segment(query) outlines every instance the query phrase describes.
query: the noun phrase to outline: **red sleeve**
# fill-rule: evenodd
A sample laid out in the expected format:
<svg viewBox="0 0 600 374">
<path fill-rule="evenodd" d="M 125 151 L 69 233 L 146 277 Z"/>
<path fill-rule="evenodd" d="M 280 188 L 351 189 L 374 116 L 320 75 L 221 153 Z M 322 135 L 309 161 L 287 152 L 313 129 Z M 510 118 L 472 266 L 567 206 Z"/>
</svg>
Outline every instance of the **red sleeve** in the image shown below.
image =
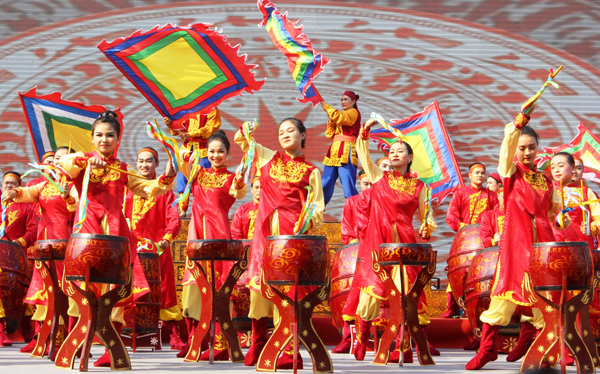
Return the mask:
<svg viewBox="0 0 600 374">
<path fill-rule="evenodd" d="M 455 192 L 452 198 L 448 207 L 446 221 L 449 227 L 456 233 L 460 228 L 461 221 L 460 218 L 460 213 L 462 198 L 462 194 L 460 190 Z"/>
<path fill-rule="evenodd" d="M 489 200 L 488 198 L 489 204 L 489 210 L 494 210 L 497 208 L 499 208 L 499 201 L 497 193 L 496 193 L 492 191 L 488 190 Z"/>
<path fill-rule="evenodd" d="M 29 204 L 27 208 L 26 213 L 26 231 L 22 238 L 26 241 L 26 248 L 34 244 L 37 238 L 38 218 L 35 210 L 34 209 L 33 205 Z"/>
<path fill-rule="evenodd" d="M 172 206 L 175 199 L 174 192 L 170 191 L 165 195 L 166 215 L 166 225 L 165 236 L 169 235 L 171 239 L 170 241 L 177 236 L 180 230 L 181 226 L 181 221 L 178 210 L 177 206 Z"/>
<path fill-rule="evenodd" d="M 239 207 L 234 215 L 231 226 L 231 236 L 233 240 L 239 240 L 246 239 L 243 228 L 245 227 L 243 222 L 245 213 L 245 204 Z"/>
<path fill-rule="evenodd" d="M 480 227 L 480 237 L 483 243 L 485 248 L 495 246 L 492 242 L 495 232 L 493 221 L 494 219 L 494 215 L 493 211 L 486 211 L 482 216 Z"/>
<path fill-rule="evenodd" d="M 346 200 L 343 211 L 341 222 L 341 237 L 343 245 L 349 244 L 352 240 L 357 239 L 357 236 L 355 230 L 356 223 L 354 217 L 355 205 L 354 203 L 355 199 L 351 198 Z"/>
</svg>

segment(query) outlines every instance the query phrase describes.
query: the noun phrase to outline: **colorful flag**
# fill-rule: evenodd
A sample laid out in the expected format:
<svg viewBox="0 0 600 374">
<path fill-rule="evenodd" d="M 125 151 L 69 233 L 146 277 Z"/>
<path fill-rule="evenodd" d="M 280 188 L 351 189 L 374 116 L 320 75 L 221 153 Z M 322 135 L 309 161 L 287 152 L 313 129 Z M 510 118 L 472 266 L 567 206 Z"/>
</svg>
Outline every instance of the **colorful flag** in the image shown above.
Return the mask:
<svg viewBox="0 0 600 374">
<path fill-rule="evenodd" d="M 416 174 L 418 178 L 431 187 L 432 199 L 436 199 L 439 206 L 447 195 L 464 186 L 464 185 L 454 153 L 443 120 L 437 101 L 434 101 L 421 112 L 403 120 L 393 120 L 389 125 L 403 133 L 403 140 L 411 145 L 414 155 L 411 170 Z M 371 131 L 370 137 L 387 156 L 390 146 L 399 139 L 387 129 L 383 128 Z"/>
<path fill-rule="evenodd" d="M 232 47 L 218 31 L 209 29 L 210 24 L 194 24 L 183 28 L 170 24 L 161 27 L 157 26 L 148 32 L 137 31 L 128 37 L 117 39 L 111 42 L 103 41 L 97 46 L 162 115 L 171 119 L 174 128 L 182 128 L 182 122 L 201 113 L 208 113 L 223 101 L 244 91 L 252 93 L 260 89 L 264 81 L 256 81 L 251 70 L 257 66 L 245 64 L 246 55 L 238 55 L 239 46 Z"/>
<path fill-rule="evenodd" d="M 583 160 L 584 166 L 584 171 L 583 178 L 600 183 L 600 140 L 581 122 L 578 127 L 579 134 L 569 143 L 558 147 L 550 148 L 543 147 L 543 153 L 538 154 L 535 161 L 536 165 L 539 170 L 549 170 L 550 163 L 553 155 L 559 152 L 566 152 L 578 156 Z"/>
<path fill-rule="evenodd" d="M 297 22 L 293 23 L 287 19 L 287 11 L 283 16 L 269 0 L 258 0 L 257 4 L 259 9 L 263 14 L 263 20 L 259 26 L 265 26 L 275 46 L 286 56 L 288 65 L 294 80 L 304 98 L 298 100 L 303 103 L 310 102 L 315 106 L 323 100 L 311 82 L 323 71 L 323 68 L 330 60 L 314 50 L 309 39 L 302 32 L 302 26 L 296 27 Z"/>
<path fill-rule="evenodd" d="M 93 150 L 91 129 L 94 122 L 103 111 L 107 110 L 103 106 L 95 105 L 88 106 L 81 103 L 63 100 L 60 93 L 55 92 L 48 95 L 38 96 L 35 87 L 25 94 L 18 93 L 39 162 L 43 162 L 41 158 L 45 152 L 52 151 L 61 146 L 67 146 L 71 144 L 73 151 L 91 152 Z M 123 117 L 119 110 L 115 110 L 119 120 L 122 126 Z"/>
</svg>

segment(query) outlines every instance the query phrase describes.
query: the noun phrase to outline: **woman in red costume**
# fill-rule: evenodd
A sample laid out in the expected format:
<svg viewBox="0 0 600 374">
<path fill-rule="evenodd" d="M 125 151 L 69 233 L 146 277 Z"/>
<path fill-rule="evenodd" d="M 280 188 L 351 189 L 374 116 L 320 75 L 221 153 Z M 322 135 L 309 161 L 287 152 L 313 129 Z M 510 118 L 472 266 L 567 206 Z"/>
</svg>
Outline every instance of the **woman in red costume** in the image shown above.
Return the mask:
<svg viewBox="0 0 600 374">
<path fill-rule="evenodd" d="M 231 239 L 228 212 L 237 199 L 243 198 L 247 191 L 241 170 L 237 174 L 227 171 L 226 163 L 230 148 L 229 140 L 222 130 L 218 130 L 208 138 L 207 147 L 208 159 L 211 164 L 211 168 L 205 168 L 200 165 L 197 173 L 192 174 L 189 160 L 192 154 L 186 150 L 182 150 L 182 163 L 180 169 L 184 176 L 190 180 L 193 195 L 192 216 L 189 228 L 188 240 L 207 239 Z M 200 319 L 201 305 L 200 291 L 190 271 L 191 262 L 187 260 L 186 272 L 182 283 L 184 287 L 182 298 L 183 312 L 190 337 L 187 344 L 177 356 L 184 358 L 188 351 L 195 326 Z M 219 324 L 217 322 L 215 333 L 216 338 L 214 360 L 223 361 L 229 360 L 228 347 L 225 338 L 220 332 Z M 229 273 L 232 263 L 219 261 L 215 265 L 215 277 L 216 287 L 219 288 Z M 207 361 L 209 357 L 210 351 L 206 350 L 200 355 L 200 360 Z M 203 349 L 208 347 L 204 344 Z"/>
<path fill-rule="evenodd" d="M 480 237 L 485 248 L 498 246 L 500 242 L 505 220 L 503 194 L 503 189 L 501 186 L 497 191 L 498 201 L 499 199 L 499 205 L 492 210 L 489 210 L 483 213 L 481 220 L 480 231 Z"/>
<path fill-rule="evenodd" d="M 38 224 L 37 240 L 56 239 L 68 239 L 71 233 L 71 224 L 73 213 L 77 209 L 78 196 L 75 188 L 60 171 L 56 172 L 62 179 L 59 183 L 64 191 L 64 194 L 45 178 L 42 182 L 28 187 L 19 187 L 5 192 L 3 198 L 4 202 L 12 200 L 18 203 L 38 203 L 41 211 Z M 32 280 L 25 301 L 26 303 L 37 305 L 36 312 L 32 318 L 36 323 L 36 334 L 40 331 L 40 322 L 45 320 L 48 300 L 46 291 L 39 271 L 36 267 L 33 271 Z M 54 154 L 53 164 L 58 166 L 58 160 L 68 152 L 68 147 L 59 147 Z M 37 337 L 19 351 L 25 353 L 32 353 L 37 341 Z M 63 267 L 63 262 L 59 261 L 56 264 L 58 279 L 62 279 Z"/>
<path fill-rule="evenodd" d="M 115 113 L 111 111 L 105 111 L 97 118 L 92 127 L 92 139 L 95 149 L 92 153 L 79 152 L 61 157 L 59 161 L 60 165 L 70 176 L 82 200 L 86 197 L 81 195 L 84 182 L 85 171 L 87 167 L 91 168 L 87 197 L 88 202 L 87 211 L 87 216 L 81 224 L 80 233 L 100 234 L 125 237 L 129 239 L 132 261 L 134 265 L 134 287 L 137 278 L 141 283 L 147 284 L 137 256 L 136 247 L 137 241 L 131 233 L 122 209 L 124 196 L 127 190 L 143 197 L 158 196 L 170 191 L 175 177 L 175 173 L 171 164 L 167 165 L 165 173 L 157 179 L 147 180 L 135 177 L 124 172 L 134 173 L 134 169 L 125 163 L 116 158 L 115 152 L 120 142 L 121 126 Z M 116 329 L 119 333 L 125 323 L 123 317 L 123 307 L 115 307 L 111 317 Z M 110 367 L 110 355 L 107 350 L 95 363 L 95 367 Z"/>
<path fill-rule="evenodd" d="M 372 269 L 372 256 L 367 252 L 383 243 L 417 243 L 413 226 L 413 216 L 418 209 L 421 222 L 419 232 L 421 239 L 428 240 L 436 225 L 431 215 L 425 223 L 425 205 L 427 201 L 425 184 L 410 174 L 410 169 L 413 159 L 413 151 L 409 144 L 399 140 L 390 147 L 389 158 L 393 171 L 385 171 L 374 164 L 370 157 L 368 142 L 370 129 L 378 122 L 370 118 L 362 128 L 357 144 L 357 153 L 366 174 L 373 184 L 368 212 L 368 220 L 364 240 L 361 240 L 359 255 L 362 259 L 361 267 L 353 280 L 361 290 L 356 314 L 359 318 L 358 341 L 355 351 L 355 358 L 360 361 L 364 359 L 371 321 L 380 315 L 380 302 L 387 299 L 383 284 Z M 422 296 L 419 307 L 419 320 L 422 327 L 429 323 Z M 419 270 L 415 267 L 406 267 L 409 282 L 414 282 Z M 390 362 L 399 362 L 399 350 L 395 350 L 390 356 Z M 408 350 L 405 354 L 405 362 L 412 362 L 412 351 Z M 396 283 L 399 284 L 400 275 L 395 266 L 393 275 Z M 402 347 L 402 342 L 396 341 L 397 347 Z"/>
<path fill-rule="evenodd" d="M 498 171 L 503 181 L 506 216 L 504 230 L 501 236 L 499 260 L 493 284 L 490 308 L 479 317 L 483 323 L 480 349 L 476 356 L 466 365 L 466 370 L 479 370 L 487 363 L 497 359 L 497 351 L 494 342 L 500 326 L 508 325 L 517 305 L 532 306 L 523 298 L 522 285 L 524 274 L 529 269 L 529 260 L 531 245 L 536 242 L 551 242 L 555 240 L 552 228 L 555 215 L 560 209 L 560 197 L 547 176 L 537 171 L 534 162 L 539 144 L 539 137 L 534 130 L 526 125 L 530 118 L 521 112 L 513 122 L 505 126 L 505 136 L 501 146 Z M 521 332 L 517 346 L 507 357 L 507 361 L 516 361 L 526 353 L 535 329 L 544 325 L 540 311 L 533 308 L 533 320 L 525 321 L 522 317 Z"/>
<path fill-rule="evenodd" d="M 284 152 L 270 150 L 257 143 L 255 149 L 261 184 L 261 197 L 248 270 L 248 274 L 251 302 L 249 316 L 252 320 L 253 342 L 247 354 L 245 363 L 248 367 L 255 365 L 266 342 L 266 325 L 272 304 L 263 297 L 260 291 L 260 278 L 264 248 L 268 235 L 292 235 L 306 199 L 307 191 L 306 187 L 310 187 L 313 194 L 313 201 L 317 206 L 311 219 L 311 228 L 318 228 L 323 224 L 324 201 L 320 170 L 305 160 L 303 153 L 306 137 L 306 129 L 301 121 L 295 118 L 289 118 L 282 121 L 279 126 L 279 141 Z M 277 362 L 277 369 L 291 369 L 293 365 L 293 354 L 287 350 Z M 249 150 L 249 145 L 241 130 L 235 134 L 235 141 L 245 153 Z M 302 358 L 298 356 L 298 368 L 302 369 Z"/>
</svg>

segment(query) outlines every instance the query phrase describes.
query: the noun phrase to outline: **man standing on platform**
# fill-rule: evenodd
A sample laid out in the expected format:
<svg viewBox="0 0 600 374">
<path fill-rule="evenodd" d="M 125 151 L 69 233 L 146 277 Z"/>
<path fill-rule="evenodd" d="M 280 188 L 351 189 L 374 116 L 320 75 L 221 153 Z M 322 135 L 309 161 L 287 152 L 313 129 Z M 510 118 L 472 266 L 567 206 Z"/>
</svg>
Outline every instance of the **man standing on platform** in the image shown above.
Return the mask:
<svg viewBox="0 0 600 374">
<path fill-rule="evenodd" d="M 466 225 L 476 224 L 481 222 L 482 214 L 486 211 L 492 210 L 498 207 L 498 199 L 496 193 L 488 189 L 484 189 L 483 185 L 486 180 L 486 168 L 482 163 L 476 162 L 469 166 L 469 171 L 468 176 L 470 180 L 469 185 L 456 191 L 452 199 L 448 208 L 446 222 L 451 229 L 456 232 Z M 441 318 L 451 318 L 459 315 L 459 307 L 452 295 L 450 286 L 447 287 L 447 310 L 442 314 Z"/>
<path fill-rule="evenodd" d="M 161 303 L 160 318 L 165 324 L 170 334 L 170 344 L 172 350 L 181 350 L 184 345 L 179 336 L 178 323 L 182 318 L 176 294 L 174 269 L 170 243 L 182 227 L 177 208 L 172 206 L 175 199 L 174 193 L 170 191 L 165 194 L 157 197 L 144 198 L 129 192 L 126 197 L 125 206 L 125 214 L 129 221 L 132 235 L 140 240 L 147 239 L 157 243 L 159 253 L 161 280 Z M 137 168 L 140 175 L 150 179 L 156 178 L 156 168 L 158 164 L 158 152 L 152 148 L 146 147 L 139 151 L 137 159 Z"/>
</svg>

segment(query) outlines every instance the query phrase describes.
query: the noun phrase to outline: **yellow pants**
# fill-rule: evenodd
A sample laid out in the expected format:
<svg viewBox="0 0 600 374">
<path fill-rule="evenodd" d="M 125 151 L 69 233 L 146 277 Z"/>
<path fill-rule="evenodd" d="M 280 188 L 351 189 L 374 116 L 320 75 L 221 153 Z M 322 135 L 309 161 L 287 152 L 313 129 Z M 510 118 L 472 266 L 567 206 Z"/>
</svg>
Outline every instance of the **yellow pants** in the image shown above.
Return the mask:
<svg viewBox="0 0 600 374">
<path fill-rule="evenodd" d="M 192 318 L 199 322 L 202 308 L 202 302 L 199 288 L 195 283 L 190 285 L 184 285 L 183 288 L 182 295 L 183 317 L 188 318 Z"/>
<path fill-rule="evenodd" d="M 504 326 L 508 325 L 516 309 L 517 305 L 509 300 L 502 300 L 496 297 L 492 297 L 491 300 L 490 307 L 481 315 L 480 319 L 481 321 L 490 325 L 497 325 Z M 533 317 L 521 316 L 521 322 L 529 322 L 537 329 L 541 329 L 544 324 L 543 315 L 539 309 L 533 307 Z"/>
<path fill-rule="evenodd" d="M 0 318 L 4 318 L 5 316 L 5 312 L 1 299 L 0 301 Z"/>
<path fill-rule="evenodd" d="M 164 321 L 179 321 L 183 319 L 181 312 L 181 311 L 178 305 L 169 308 L 163 309 L 160 310 L 160 319 Z"/>
<path fill-rule="evenodd" d="M 250 290 L 250 299 L 249 318 L 256 319 L 267 318 L 265 317 L 273 316 L 274 324 L 277 325 L 279 320 L 279 315 L 277 307 L 270 301 L 263 296 L 261 292 Z"/>
</svg>

